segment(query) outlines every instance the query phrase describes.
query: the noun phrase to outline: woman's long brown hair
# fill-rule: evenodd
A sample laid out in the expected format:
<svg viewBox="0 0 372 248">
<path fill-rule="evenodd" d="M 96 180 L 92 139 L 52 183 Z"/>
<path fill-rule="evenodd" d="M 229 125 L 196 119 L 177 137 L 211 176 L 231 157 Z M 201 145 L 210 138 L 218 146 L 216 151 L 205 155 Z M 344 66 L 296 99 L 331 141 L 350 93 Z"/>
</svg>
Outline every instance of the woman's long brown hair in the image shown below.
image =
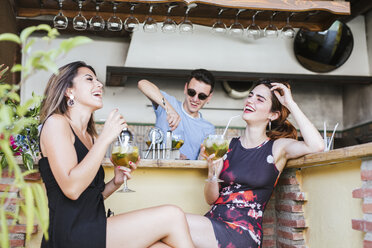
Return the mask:
<svg viewBox="0 0 372 248">
<path fill-rule="evenodd" d="M 88 68 L 95 74 L 95 70 L 84 62 L 80 61 L 76 61 L 63 66 L 59 70 L 59 74 L 53 74 L 50 78 L 46 87 L 44 94 L 45 97 L 41 105 L 40 114 L 40 119 L 41 123 L 45 122 L 47 118 L 53 114 L 60 114 L 62 115 L 66 113 L 68 109 L 67 102 L 68 98 L 64 95 L 67 89 L 73 87 L 73 80 L 77 74 L 79 68 L 84 67 Z M 88 123 L 87 131 L 92 137 L 96 137 L 97 133 L 95 127 L 94 119 L 92 114 Z"/>
<path fill-rule="evenodd" d="M 290 113 L 288 109 L 280 103 L 273 91 L 271 91 L 271 97 L 272 103 L 271 112 L 279 112 L 279 117 L 275 120 L 271 121 L 271 130 L 268 130 L 267 135 L 269 138 L 273 139 L 286 138 L 290 138 L 297 139 L 297 130 L 287 119 Z M 252 89 L 259 85 L 264 85 L 270 89 L 274 86 L 270 84 L 276 81 L 269 80 L 261 80 L 252 85 Z M 290 84 L 287 82 L 278 82 L 285 85 L 286 87 L 290 88 Z"/>
</svg>

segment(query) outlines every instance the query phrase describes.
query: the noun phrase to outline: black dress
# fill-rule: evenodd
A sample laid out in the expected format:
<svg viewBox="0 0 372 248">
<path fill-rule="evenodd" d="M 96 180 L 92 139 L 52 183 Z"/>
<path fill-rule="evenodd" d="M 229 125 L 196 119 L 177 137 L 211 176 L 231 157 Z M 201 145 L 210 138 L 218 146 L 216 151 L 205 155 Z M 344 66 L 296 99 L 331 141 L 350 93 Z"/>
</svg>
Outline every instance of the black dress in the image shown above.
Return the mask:
<svg viewBox="0 0 372 248">
<path fill-rule="evenodd" d="M 69 248 L 106 248 L 106 220 L 102 192 L 105 186 L 104 179 L 104 171 L 101 165 L 91 184 L 84 191 L 77 200 L 71 200 L 65 196 L 57 183 L 50 167 L 49 162 L 47 157 L 42 157 L 39 162 L 39 169 L 47 191 L 49 211 L 49 216 L 50 222 L 48 231 L 50 240 L 46 241 L 43 237 L 41 248 L 60 248 L 64 247 Z M 74 145 L 79 163 L 82 161 L 88 152 L 88 150 L 73 131 L 75 137 L 75 141 Z"/>
<path fill-rule="evenodd" d="M 222 180 L 219 198 L 216 201 L 209 212 L 205 216 L 210 219 L 213 226 L 214 232 L 220 248 L 254 248 L 261 247 L 263 238 L 262 225 L 262 218 L 266 205 L 270 198 L 277 181 L 279 173 L 274 163 L 274 159 L 272 153 L 273 140 L 269 140 L 257 147 L 249 149 L 244 148 L 237 137 L 231 140 L 229 148 L 220 176 Z"/>
</svg>

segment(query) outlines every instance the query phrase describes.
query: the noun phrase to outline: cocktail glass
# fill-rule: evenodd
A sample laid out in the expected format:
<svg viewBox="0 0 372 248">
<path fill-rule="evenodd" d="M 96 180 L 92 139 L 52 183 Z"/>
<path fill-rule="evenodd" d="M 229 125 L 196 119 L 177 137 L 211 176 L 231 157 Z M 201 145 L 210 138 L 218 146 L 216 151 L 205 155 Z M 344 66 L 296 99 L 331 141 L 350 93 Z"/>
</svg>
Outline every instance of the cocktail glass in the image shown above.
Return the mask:
<svg viewBox="0 0 372 248">
<path fill-rule="evenodd" d="M 139 153 L 139 148 L 131 141 L 126 141 L 128 142 L 121 141 L 119 137 L 116 141 L 112 143 L 111 148 L 111 159 L 112 163 L 116 166 L 123 166 L 129 168 L 130 168 L 129 162 L 131 161 L 131 162 L 135 163 L 138 161 Z M 125 174 L 124 179 L 124 186 L 122 190 L 116 191 L 122 193 L 135 192 L 135 191 L 128 188 L 127 181 L 127 177 Z"/>
<path fill-rule="evenodd" d="M 216 160 L 222 158 L 227 152 L 228 151 L 229 143 L 227 139 L 225 139 L 223 135 L 209 135 L 204 141 L 203 146 L 204 144 L 205 149 L 205 153 L 208 157 L 213 154 L 215 154 L 215 156 L 211 159 Z M 213 174 L 212 178 L 206 180 L 206 181 L 215 182 L 222 182 L 224 181 L 218 178 L 217 178 L 215 165 L 214 167 L 213 165 Z"/>
<path fill-rule="evenodd" d="M 177 134 L 173 134 L 172 137 L 172 148 L 173 150 L 177 150 L 181 148 L 184 143 L 184 141 L 181 135 Z"/>
</svg>

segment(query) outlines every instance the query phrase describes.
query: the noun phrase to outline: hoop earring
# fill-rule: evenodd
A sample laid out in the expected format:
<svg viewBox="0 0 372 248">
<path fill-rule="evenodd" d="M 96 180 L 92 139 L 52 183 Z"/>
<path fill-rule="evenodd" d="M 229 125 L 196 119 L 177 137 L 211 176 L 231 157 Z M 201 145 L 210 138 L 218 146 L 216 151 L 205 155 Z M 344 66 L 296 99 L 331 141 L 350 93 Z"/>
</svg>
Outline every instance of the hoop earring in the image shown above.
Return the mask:
<svg viewBox="0 0 372 248">
<path fill-rule="evenodd" d="M 70 108 L 71 107 L 73 106 L 75 102 L 74 101 L 74 96 L 72 95 L 70 95 L 69 100 L 68 98 L 67 104 Z"/>
<path fill-rule="evenodd" d="M 271 119 L 269 119 L 269 131 L 271 131 Z"/>
</svg>

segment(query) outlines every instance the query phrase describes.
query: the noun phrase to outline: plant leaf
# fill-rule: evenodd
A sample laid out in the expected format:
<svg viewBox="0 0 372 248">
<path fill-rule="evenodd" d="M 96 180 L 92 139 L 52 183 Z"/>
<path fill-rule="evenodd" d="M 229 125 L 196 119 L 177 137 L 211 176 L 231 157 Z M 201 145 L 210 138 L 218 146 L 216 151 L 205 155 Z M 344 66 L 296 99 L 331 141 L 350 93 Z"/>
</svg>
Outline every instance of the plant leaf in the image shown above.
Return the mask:
<svg viewBox="0 0 372 248">
<path fill-rule="evenodd" d="M 8 229 L 7 220 L 5 213 L 5 209 L 1 207 L 0 210 L 0 223 L 1 221 L 0 229 L 0 233 L 1 247 L 9 247 Z"/>
<path fill-rule="evenodd" d="M 21 44 L 21 40 L 20 39 L 17 35 L 10 33 L 2 33 L 4 34 L 0 34 L 0 41 L 9 41 L 14 42 L 18 44 Z"/>
<path fill-rule="evenodd" d="M 33 228 L 34 220 L 34 198 L 33 196 L 31 187 L 27 184 L 23 187 L 23 194 L 25 198 L 25 206 L 23 210 L 25 212 L 26 220 L 26 240 L 28 240 L 30 239 Z"/>
<path fill-rule="evenodd" d="M 39 213 L 39 222 L 41 227 L 44 234 L 45 239 L 48 240 L 48 236 L 49 216 L 49 212 L 45 193 L 42 187 L 38 184 L 34 184 L 33 191 L 35 196 L 37 207 L 36 209 Z"/>
<path fill-rule="evenodd" d="M 60 47 L 65 53 L 69 51 L 73 48 L 80 45 L 86 44 L 92 42 L 92 39 L 88 38 L 89 37 L 78 36 L 77 37 L 71 38 L 68 39 L 61 42 Z"/>
<path fill-rule="evenodd" d="M 34 164 L 34 162 L 32 156 L 28 153 L 23 153 L 22 156 L 22 160 L 25 167 L 29 170 L 33 170 Z"/>
<path fill-rule="evenodd" d="M 36 30 L 37 30 L 37 27 L 33 26 L 31 26 L 26 28 L 21 32 L 20 36 L 20 40 L 22 44 L 25 44 L 26 41 L 29 36 Z"/>
<path fill-rule="evenodd" d="M 19 64 L 17 64 L 13 66 L 11 70 L 11 72 L 16 72 L 21 71 L 25 68 L 21 65 Z"/>
</svg>

